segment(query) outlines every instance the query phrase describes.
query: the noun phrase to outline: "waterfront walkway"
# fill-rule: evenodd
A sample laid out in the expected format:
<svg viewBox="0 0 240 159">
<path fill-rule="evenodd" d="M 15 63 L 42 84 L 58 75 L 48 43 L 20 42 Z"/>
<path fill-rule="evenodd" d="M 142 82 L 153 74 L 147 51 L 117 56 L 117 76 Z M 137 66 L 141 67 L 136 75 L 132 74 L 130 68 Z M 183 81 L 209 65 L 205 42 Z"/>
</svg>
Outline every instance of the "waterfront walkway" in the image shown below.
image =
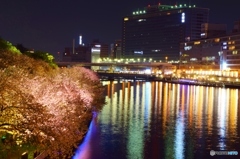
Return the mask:
<svg viewBox="0 0 240 159">
<path fill-rule="evenodd" d="M 240 88 L 240 82 L 234 81 L 223 81 L 205 80 L 199 80 L 188 78 L 175 78 L 168 76 L 158 76 L 154 74 L 143 74 L 125 73 L 121 73 L 117 72 L 113 73 L 105 72 L 98 72 L 98 74 L 100 78 L 102 81 L 107 80 L 118 80 L 116 81 L 123 80 L 130 80 L 153 81 L 159 81 L 171 83 L 175 83 L 189 85 L 196 85 L 214 87 L 235 88 Z"/>
</svg>

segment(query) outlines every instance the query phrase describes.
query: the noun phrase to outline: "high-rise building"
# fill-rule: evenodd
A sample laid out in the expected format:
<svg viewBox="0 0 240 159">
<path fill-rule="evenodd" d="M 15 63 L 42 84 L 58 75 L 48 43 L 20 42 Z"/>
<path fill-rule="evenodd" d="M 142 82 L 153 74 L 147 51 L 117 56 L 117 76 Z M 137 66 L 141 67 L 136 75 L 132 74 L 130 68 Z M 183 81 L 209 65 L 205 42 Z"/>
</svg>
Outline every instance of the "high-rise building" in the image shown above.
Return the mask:
<svg viewBox="0 0 240 159">
<path fill-rule="evenodd" d="M 207 65 L 211 64 L 220 65 L 219 69 L 224 70 L 229 69 L 236 70 L 240 70 L 240 33 L 236 33 L 234 34 L 230 34 L 225 36 L 221 36 L 213 38 L 204 39 L 187 42 L 184 42 L 180 44 L 181 57 L 181 64 L 185 64 L 185 65 L 189 66 L 193 63 L 198 64 L 207 64 Z"/>
<path fill-rule="evenodd" d="M 124 58 L 151 58 L 154 60 L 178 60 L 180 51 L 180 44 L 181 42 L 199 39 L 201 38 L 201 23 L 207 23 L 209 18 L 209 9 L 205 8 L 199 8 L 194 5 L 190 6 L 185 4 L 183 5 L 177 5 L 173 6 L 169 5 L 162 5 L 158 5 L 150 6 L 145 7 L 143 10 L 139 10 L 134 12 L 130 15 L 123 18 L 122 39 L 122 52 Z"/>
<path fill-rule="evenodd" d="M 207 23 L 203 23 L 201 26 L 201 38 L 212 38 L 221 36 L 225 36 L 227 33 L 227 25 L 225 24 L 221 24 Z"/>
<path fill-rule="evenodd" d="M 82 43 L 82 37 L 80 34 L 79 39 L 79 45 L 75 46 L 75 40 L 73 40 L 73 46 L 71 47 L 66 47 L 63 54 L 63 62 L 93 62 L 91 63 L 99 62 L 97 61 L 101 58 L 105 58 L 109 57 L 109 45 L 107 44 L 99 43 L 101 42 L 97 39 L 93 40 L 91 43 L 86 45 Z"/>
<path fill-rule="evenodd" d="M 109 56 L 109 45 L 107 44 L 105 44 L 99 41 L 98 39 L 94 39 L 90 45 L 91 46 L 92 54 L 92 62 L 98 62 L 96 61 L 100 58 L 108 58 Z M 94 60 L 93 58 L 94 56 Z M 98 56 L 95 56 L 96 55 Z"/>
<path fill-rule="evenodd" d="M 237 19 L 234 23 L 234 27 L 232 31 L 234 33 L 239 33 L 240 31 L 240 18 L 238 21 Z"/>
<path fill-rule="evenodd" d="M 111 53 L 110 57 L 113 58 L 118 58 L 118 59 L 122 58 L 121 53 L 122 53 L 122 49 L 121 44 L 122 43 L 121 40 L 118 39 L 117 41 L 116 39 L 114 44 L 112 44 L 111 49 Z"/>
<path fill-rule="evenodd" d="M 63 60 L 61 61 L 68 62 L 91 62 L 91 51 L 89 46 L 77 45 L 79 46 L 73 47 L 66 47 L 64 51 L 63 58 Z"/>
</svg>

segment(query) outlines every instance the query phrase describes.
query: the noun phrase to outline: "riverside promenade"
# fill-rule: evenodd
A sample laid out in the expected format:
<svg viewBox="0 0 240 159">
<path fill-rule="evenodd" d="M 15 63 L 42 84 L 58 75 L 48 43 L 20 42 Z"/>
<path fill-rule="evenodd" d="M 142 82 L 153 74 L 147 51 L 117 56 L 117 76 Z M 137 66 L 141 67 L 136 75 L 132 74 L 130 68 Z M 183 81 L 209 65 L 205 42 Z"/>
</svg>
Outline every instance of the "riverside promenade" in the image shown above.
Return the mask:
<svg viewBox="0 0 240 159">
<path fill-rule="evenodd" d="M 222 81 L 221 82 L 217 81 L 201 81 L 189 79 L 164 79 L 160 81 L 165 81 L 165 82 L 178 84 L 193 85 L 205 86 L 212 87 L 216 87 L 233 88 L 240 88 L 240 82 L 236 82 Z"/>
<path fill-rule="evenodd" d="M 220 80 L 214 80 L 205 78 L 204 80 L 202 79 L 182 78 L 178 78 L 167 75 L 165 76 L 161 76 L 153 74 L 144 74 L 130 73 L 126 73 L 112 72 L 114 73 L 106 72 L 98 72 L 98 74 L 100 78 L 102 81 L 107 80 L 112 80 L 110 81 L 117 80 L 115 81 L 124 80 L 132 80 L 137 81 L 135 80 L 148 81 L 158 81 L 171 83 L 189 85 L 195 85 L 213 87 L 233 88 L 240 88 L 240 82 L 238 81 L 223 80 L 219 81 Z"/>
</svg>

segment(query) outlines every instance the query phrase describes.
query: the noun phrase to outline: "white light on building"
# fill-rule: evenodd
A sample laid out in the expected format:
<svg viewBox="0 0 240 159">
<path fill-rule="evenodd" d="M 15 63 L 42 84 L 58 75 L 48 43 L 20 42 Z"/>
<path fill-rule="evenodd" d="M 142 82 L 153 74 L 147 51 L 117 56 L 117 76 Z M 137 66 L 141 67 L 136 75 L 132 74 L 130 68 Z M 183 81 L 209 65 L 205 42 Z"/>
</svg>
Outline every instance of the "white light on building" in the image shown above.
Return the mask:
<svg viewBox="0 0 240 159">
<path fill-rule="evenodd" d="M 82 45 L 82 35 L 80 35 L 79 38 L 79 45 Z"/>
<path fill-rule="evenodd" d="M 134 54 L 143 54 L 143 51 L 134 51 Z"/>
<path fill-rule="evenodd" d="M 92 47 L 91 52 L 100 52 L 100 48 L 93 48 Z"/>
<path fill-rule="evenodd" d="M 185 15 L 184 11 L 181 15 L 181 22 L 184 23 L 185 23 Z"/>
</svg>

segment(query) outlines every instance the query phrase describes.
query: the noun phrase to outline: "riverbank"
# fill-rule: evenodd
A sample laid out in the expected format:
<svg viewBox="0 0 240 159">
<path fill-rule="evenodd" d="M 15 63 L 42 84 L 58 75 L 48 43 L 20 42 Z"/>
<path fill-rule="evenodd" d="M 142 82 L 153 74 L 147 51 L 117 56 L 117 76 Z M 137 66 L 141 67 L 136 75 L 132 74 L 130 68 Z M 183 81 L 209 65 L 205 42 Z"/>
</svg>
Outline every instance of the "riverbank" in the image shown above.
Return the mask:
<svg viewBox="0 0 240 159">
<path fill-rule="evenodd" d="M 83 142 L 86 136 L 90 126 L 92 119 L 93 121 L 94 116 L 94 112 L 92 112 L 88 111 L 82 118 L 83 119 L 81 123 L 80 122 L 79 130 L 81 133 L 82 137 L 77 143 L 77 147 L 74 147 L 73 150 L 73 157 L 78 149 L 79 145 L 81 145 Z M 40 154 L 33 159 L 47 159 L 48 157 L 48 156 L 44 150 L 43 152 L 39 153 Z"/>
<path fill-rule="evenodd" d="M 227 80 L 227 78 L 223 80 L 212 80 L 211 78 L 207 79 L 201 79 L 183 78 L 179 78 L 168 76 L 158 76 L 154 74 L 144 74 L 124 73 L 116 73 L 102 72 L 98 72 L 98 74 L 99 78 L 103 81 L 113 81 L 128 80 L 139 81 L 137 80 L 144 81 L 158 81 L 172 83 L 180 84 L 193 85 L 207 86 L 214 87 L 236 88 L 240 88 L 240 82 L 232 79 L 233 80 Z"/>
<path fill-rule="evenodd" d="M 205 86 L 210 87 L 215 87 L 232 88 L 240 88 L 240 82 L 236 82 L 222 81 L 204 81 L 189 79 L 183 78 L 185 79 L 163 78 L 156 78 L 151 80 L 156 81 L 160 81 L 165 82 L 178 84 L 191 85 Z"/>
</svg>

